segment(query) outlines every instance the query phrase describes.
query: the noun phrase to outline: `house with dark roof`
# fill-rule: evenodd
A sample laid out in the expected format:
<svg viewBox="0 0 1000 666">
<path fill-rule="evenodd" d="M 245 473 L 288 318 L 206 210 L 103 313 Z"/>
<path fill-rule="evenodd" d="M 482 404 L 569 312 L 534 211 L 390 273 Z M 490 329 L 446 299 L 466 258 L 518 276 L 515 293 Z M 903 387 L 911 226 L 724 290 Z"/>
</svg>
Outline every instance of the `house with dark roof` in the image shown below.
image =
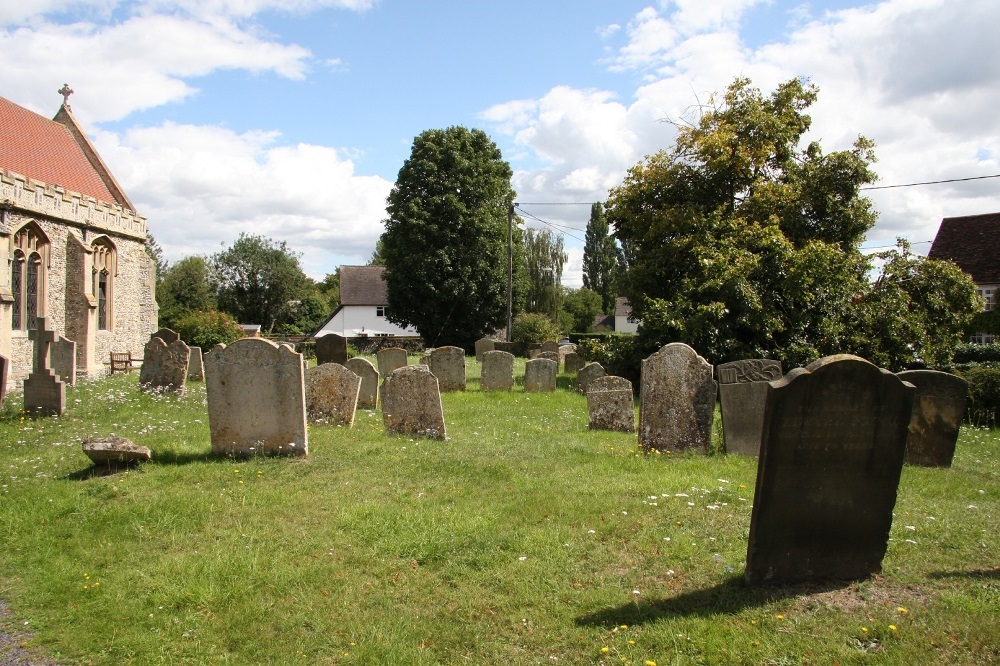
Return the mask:
<svg viewBox="0 0 1000 666">
<path fill-rule="evenodd" d="M 150 334 L 158 328 L 155 298 L 155 265 L 145 252 L 147 225 L 84 133 L 67 102 L 71 90 L 64 85 L 62 106 L 51 120 L 0 96 L 0 267 L 0 354 L 11 360 L 8 383 L 12 388 L 32 371 L 32 343 L 27 332 L 35 329 L 38 317 L 44 317 L 46 328 L 76 344 L 76 375 L 93 376 L 105 372 L 111 351 L 141 353 Z"/>
<path fill-rule="evenodd" d="M 326 322 L 318 328 L 312 337 L 320 337 L 332 333 L 347 337 L 414 337 L 419 335 L 415 329 L 399 326 L 387 320 L 388 306 L 387 289 L 384 279 L 385 266 L 340 266 L 340 305 Z"/>
<path fill-rule="evenodd" d="M 972 277 L 978 293 L 986 301 L 985 310 L 990 311 L 996 308 L 1000 289 L 1000 213 L 943 218 L 928 255 L 930 259 L 951 260 Z M 993 335 L 977 334 L 972 337 L 972 342 L 987 344 L 994 342 Z"/>
</svg>

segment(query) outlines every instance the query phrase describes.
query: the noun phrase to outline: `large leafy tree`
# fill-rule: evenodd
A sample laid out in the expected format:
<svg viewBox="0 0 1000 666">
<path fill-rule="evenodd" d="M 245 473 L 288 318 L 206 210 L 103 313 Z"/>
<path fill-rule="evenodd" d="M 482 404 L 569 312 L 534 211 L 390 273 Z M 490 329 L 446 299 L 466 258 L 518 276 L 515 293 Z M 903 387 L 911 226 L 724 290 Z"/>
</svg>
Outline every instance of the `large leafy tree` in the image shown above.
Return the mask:
<svg viewBox="0 0 1000 666">
<path fill-rule="evenodd" d="M 593 203 L 589 220 L 586 228 L 583 256 L 583 286 L 600 295 L 602 302 L 602 310 L 606 315 L 614 312 L 617 295 L 616 275 L 618 267 L 618 248 L 614 239 L 609 234 L 609 226 L 601 203 Z"/>
<path fill-rule="evenodd" d="M 535 229 L 527 228 L 524 234 L 525 263 L 528 283 L 528 289 L 525 307 L 528 312 L 547 314 L 552 319 L 557 318 L 562 302 L 562 294 L 561 279 L 563 268 L 568 257 L 564 250 L 563 238 L 547 229 Z"/>
<path fill-rule="evenodd" d="M 512 172 L 498 148 L 482 130 L 452 127 L 426 131 L 417 136 L 387 200 L 387 216 L 379 254 L 384 262 L 390 320 L 398 324 L 415 327 L 428 345 L 438 346 L 450 344 L 471 349 L 477 339 L 506 325 L 507 281 L 507 239 L 508 217 L 515 195 L 510 183 Z"/>
<path fill-rule="evenodd" d="M 680 124 L 674 149 L 658 152 L 631 169 L 622 185 L 611 192 L 606 213 L 622 248 L 628 271 L 624 290 L 636 315 L 644 321 L 639 336 L 647 348 L 671 341 L 685 341 L 716 362 L 765 355 L 796 363 L 841 350 L 849 327 L 846 316 L 853 299 L 866 288 L 867 261 L 857 247 L 877 218 L 870 201 L 861 196 L 859 189 L 877 178 L 870 168 L 874 158 L 872 143 L 860 136 L 850 150 L 824 154 L 818 143 L 798 147 L 812 120 L 804 111 L 816 100 L 817 89 L 795 78 L 765 96 L 746 79 L 736 79 L 720 100 L 713 99 L 695 124 Z"/>
<path fill-rule="evenodd" d="M 218 299 L 220 308 L 234 315 L 242 324 L 260 324 L 264 332 L 270 332 L 289 315 L 289 306 L 313 291 L 312 282 L 301 269 L 299 255 L 291 250 L 284 241 L 278 242 L 261 236 L 242 233 L 232 246 L 212 256 L 211 262 L 219 282 Z"/>
<path fill-rule="evenodd" d="M 186 257 L 170 265 L 159 277 L 159 285 L 157 291 L 160 324 L 175 329 L 179 320 L 189 313 L 195 311 L 211 311 L 217 307 L 216 280 L 213 269 L 208 260 L 202 256 L 195 255 Z"/>
</svg>

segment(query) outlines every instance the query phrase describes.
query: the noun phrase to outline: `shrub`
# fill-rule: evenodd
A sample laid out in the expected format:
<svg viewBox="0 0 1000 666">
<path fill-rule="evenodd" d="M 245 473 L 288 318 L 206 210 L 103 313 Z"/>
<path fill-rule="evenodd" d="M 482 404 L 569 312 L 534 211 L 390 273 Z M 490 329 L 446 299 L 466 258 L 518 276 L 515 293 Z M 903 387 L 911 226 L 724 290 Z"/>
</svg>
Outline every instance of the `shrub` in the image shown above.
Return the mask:
<svg viewBox="0 0 1000 666">
<path fill-rule="evenodd" d="M 244 332 L 241 325 L 224 312 L 212 311 L 192 311 L 179 318 L 175 323 L 176 331 L 182 340 L 189 345 L 201 347 L 206 352 L 217 344 L 229 344 L 244 337 Z"/>
<path fill-rule="evenodd" d="M 1000 413 L 1000 368 L 980 367 L 972 367 L 962 372 L 961 376 L 968 381 L 968 407 L 967 411 L 968 419 L 971 423 L 978 426 L 995 427 L 997 423 L 997 418 Z"/>
<path fill-rule="evenodd" d="M 972 344 L 962 344 L 956 348 L 952 361 L 954 365 L 971 364 L 996 364 L 1000 365 L 1000 343 L 996 343 L 988 345 Z"/>
<path fill-rule="evenodd" d="M 556 323 L 546 315 L 539 313 L 519 313 L 512 323 L 512 342 L 522 345 L 526 345 L 551 340 L 558 340 L 560 332 Z"/>
<path fill-rule="evenodd" d="M 623 334 L 604 334 L 582 337 L 577 344 L 577 350 L 585 360 L 599 362 L 609 374 L 623 377 L 632 381 L 634 389 L 638 389 L 641 372 L 641 361 L 649 354 L 643 353 L 638 336 Z"/>
</svg>

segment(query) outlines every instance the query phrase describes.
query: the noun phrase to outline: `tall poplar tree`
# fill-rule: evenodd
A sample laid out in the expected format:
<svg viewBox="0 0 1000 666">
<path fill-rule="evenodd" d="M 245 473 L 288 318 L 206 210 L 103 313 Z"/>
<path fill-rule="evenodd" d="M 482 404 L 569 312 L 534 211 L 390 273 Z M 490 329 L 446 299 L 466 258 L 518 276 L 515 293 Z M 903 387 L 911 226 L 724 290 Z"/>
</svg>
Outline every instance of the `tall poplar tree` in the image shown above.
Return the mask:
<svg viewBox="0 0 1000 666">
<path fill-rule="evenodd" d="M 606 314 L 613 314 L 618 292 L 616 276 L 618 265 L 618 249 L 614 239 L 609 234 L 609 227 L 602 204 L 598 202 L 592 204 L 590 218 L 586 227 L 583 257 L 583 286 L 599 294 L 602 300 L 602 311 Z"/>
</svg>

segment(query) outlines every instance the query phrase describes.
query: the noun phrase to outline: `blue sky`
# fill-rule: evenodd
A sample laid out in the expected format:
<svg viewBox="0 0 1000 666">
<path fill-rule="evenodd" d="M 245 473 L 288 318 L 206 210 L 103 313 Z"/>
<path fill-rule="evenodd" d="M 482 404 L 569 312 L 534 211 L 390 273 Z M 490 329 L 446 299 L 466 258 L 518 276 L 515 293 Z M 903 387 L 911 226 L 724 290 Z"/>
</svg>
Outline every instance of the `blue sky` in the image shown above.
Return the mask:
<svg viewBox="0 0 1000 666">
<path fill-rule="evenodd" d="M 301 254 L 305 271 L 318 280 L 341 264 L 365 264 L 381 231 L 385 199 L 417 133 L 459 124 L 489 132 L 514 169 L 519 202 L 601 202 L 635 162 L 673 142 L 672 120 L 690 117 L 692 105 L 723 89 L 737 76 L 748 76 L 765 91 L 794 76 L 807 77 L 821 88 L 810 139 L 821 139 L 825 151 L 846 149 L 859 133 L 876 141 L 881 185 L 1000 174 L 1000 55 L 990 30 L 1000 22 L 1000 4 L 992 0 L 913 0 L 798 2 L 751 0 L 574 0 L 483 2 L 451 0 L 78 0 L 0 1 L 0 95 L 51 118 L 62 99 L 55 93 L 65 81 L 76 91 L 69 103 L 171 260 L 214 252 L 246 231 L 285 241 Z M 866 245 L 884 246 L 903 235 L 924 253 L 942 217 L 1000 211 L 1000 178 L 870 192 L 881 216 Z M 587 206 L 525 206 L 525 210 L 567 232 L 565 285 L 578 287 Z"/>
</svg>

